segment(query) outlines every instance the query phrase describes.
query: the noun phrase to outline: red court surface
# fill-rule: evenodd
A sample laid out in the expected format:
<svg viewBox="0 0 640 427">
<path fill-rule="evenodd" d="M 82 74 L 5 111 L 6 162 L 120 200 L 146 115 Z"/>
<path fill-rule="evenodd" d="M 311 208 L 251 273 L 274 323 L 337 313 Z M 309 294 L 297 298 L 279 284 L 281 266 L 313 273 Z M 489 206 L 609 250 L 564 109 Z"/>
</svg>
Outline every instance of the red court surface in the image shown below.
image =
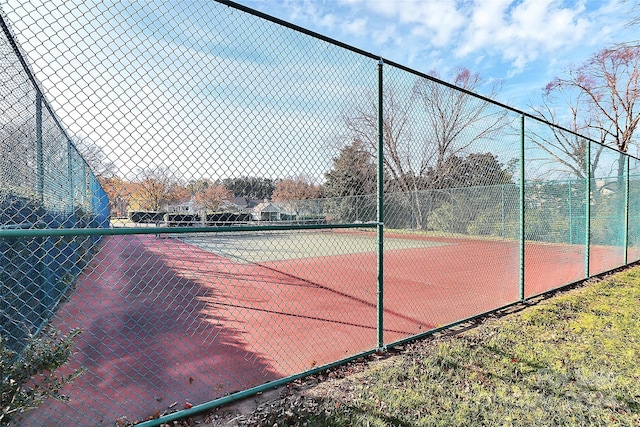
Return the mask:
<svg viewBox="0 0 640 427">
<path fill-rule="evenodd" d="M 86 368 L 86 372 L 63 392 L 71 397 L 68 403 L 49 402 L 23 419 L 21 425 L 113 425 L 117 419 L 139 420 L 169 407 L 183 408 L 186 402 L 198 404 L 353 355 L 376 347 L 377 254 L 366 253 L 264 262 L 259 264 L 238 263 L 174 239 L 161 239 L 154 236 L 105 236 L 100 252 L 77 281 L 75 291 L 58 312 L 54 323 L 59 329 L 82 328 L 72 366 Z M 384 336 L 386 344 L 505 305 L 519 300 L 520 250 L 518 242 L 445 238 L 433 239 L 442 245 L 385 252 Z M 525 295 L 532 296 L 585 277 L 583 247 L 547 244 L 527 244 L 526 251 Z M 612 269 L 623 263 L 622 250 L 610 247 L 593 247 L 590 261 L 592 273 Z M 407 234 L 396 238 L 419 238 Z"/>
</svg>

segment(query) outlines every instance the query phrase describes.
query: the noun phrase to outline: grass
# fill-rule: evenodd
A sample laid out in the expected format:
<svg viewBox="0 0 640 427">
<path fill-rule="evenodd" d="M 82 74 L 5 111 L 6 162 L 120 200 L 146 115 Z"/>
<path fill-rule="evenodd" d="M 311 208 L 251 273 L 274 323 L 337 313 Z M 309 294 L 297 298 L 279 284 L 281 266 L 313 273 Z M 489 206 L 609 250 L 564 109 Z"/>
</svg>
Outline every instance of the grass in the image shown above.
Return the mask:
<svg viewBox="0 0 640 427">
<path fill-rule="evenodd" d="M 478 327 L 453 337 L 438 338 L 413 344 L 399 355 L 372 364 L 363 372 L 317 386 L 306 393 L 307 404 L 282 412 L 280 416 L 269 419 L 270 425 L 349 426 L 640 426 L 640 266 L 552 298 L 514 314 L 488 320 Z"/>
</svg>

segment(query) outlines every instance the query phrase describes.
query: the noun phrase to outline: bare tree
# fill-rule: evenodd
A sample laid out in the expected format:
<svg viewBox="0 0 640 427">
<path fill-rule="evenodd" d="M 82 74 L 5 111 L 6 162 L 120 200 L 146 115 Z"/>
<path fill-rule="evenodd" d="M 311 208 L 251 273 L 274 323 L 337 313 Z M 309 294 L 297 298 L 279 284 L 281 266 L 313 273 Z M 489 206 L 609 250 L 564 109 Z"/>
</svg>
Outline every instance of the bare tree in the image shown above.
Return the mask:
<svg viewBox="0 0 640 427">
<path fill-rule="evenodd" d="M 629 11 L 631 17 L 629 22 L 627 24 L 628 27 L 636 26 L 640 26 L 640 2 L 636 3 L 632 2 L 630 3 L 634 3 L 631 7 Z M 628 2 L 626 0 L 622 0 L 623 4 Z"/>
<path fill-rule="evenodd" d="M 550 171 L 558 173 L 562 176 L 569 175 L 579 179 L 586 179 L 587 163 L 591 160 L 586 158 L 589 134 L 591 130 L 588 117 L 582 117 L 579 110 L 580 102 L 578 98 L 584 95 L 565 91 L 560 87 L 547 86 L 543 94 L 542 103 L 538 105 L 531 105 L 531 109 L 542 119 L 550 123 L 557 124 L 573 132 L 567 132 L 557 126 L 544 126 L 544 132 L 540 132 L 534 127 L 528 129 L 529 140 L 542 152 L 535 157 L 528 159 L 540 163 L 546 176 Z M 603 147 L 599 146 L 596 150 L 592 164 L 596 165 Z M 559 112 L 557 105 L 562 105 L 563 114 Z"/>
<path fill-rule="evenodd" d="M 569 94 L 577 101 L 574 106 L 577 119 L 582 121 L 585 129 L 604 145 L 620 150 L 617 167 L 617 188 L 622 189 L 625 166 L 624 155 L 632 145 L 637 145 L 636 131 L 640 122 L 640 108 L 636 105 L 640 98 L 640 45 L 622 45 L 599 51 L 580 66 L 569 69 L 563 76 L 558 77 L 546 86 L 546 92 L 564 93 Z M 596 169 L 592 163 L 592 171 Z"/>
<path fill-rule="evenodd" d="M 308 205 L 308 200 L 312 199 L 316 199 L 320 197 L 320 187 L 313 184 L 303 177 L 299 177 L 294 179 L 285 179 L 278 182 L 273 193 L 273 200 L 284 204 L 297 215 L 299 215 L 302 209 Z"/>
<path fill-rule="evenodd" d="M 179 181 L 168 167 L 160 165 L 150 168 L 141 170 L 138 175 L 138 179 L 135 184 L 133 193 L 131 197 L 131 204 L 134 209 L 157 212 L 162 210 L 165 205 L 170 202 L 176 201 L 180 198 L 181 192 L 184 188 L 179 185 Z"/>
<path fill-rule="evenodd" d="M 460 89 L 451 88 L 434 79 L 418 77 L 409 90 L 403 93 L 395 86 L 387 85 L 383 95 L 383 161 L 386 177 L 386 188 L 403 192 L 413 192 L 437 187 L 447 172 L 445 168 L 447 158 L 462 152 L 481 140 L 487 140 L 502 130 L 506 125 L 507 112 L 503 109 L 493 108 L 491 103 L 470 93 L 476 89 L 482 81 L 481 77 L 464 68 L 459 68 L 453 81 Z M 346 117 L 346 124 L 350 134 L 350 140 L 360 140 L 373 156 L 377 154 L 378 129 L 377 98 L 371 98 L 367 104 L 356 107 L 354 113 Z M 421 229 L 427 224 L 423 204 L 416 196 L 411 203 L 416 215 L 416 226 Z M 495 96 L 501 87 L 499 83 L 492 86 L 490 96 Z"/>
<path fill-rule="evenodd" d="M 196 202 L 200 205 L 200 207 L 206 211 L 214 212 L 218 210 L 223 201 L 231 199 L 233 195 L 224 185 L 208 183 L 203 189 L 196 193 L 194 197 Z"/>
<path fill-rule="evenodd" d="M 115 176 L 116 170 L 115 164 L 109 160 L 101 147 L 86 137 L 73 137 L 73 143 L 81 156 L 87 163 L 94 174 L 99 178 L 110 178 Z"/>
<path fill-rule="evenodd" d="M 385 171 L 391 180 L 403 190 L 408 191 L 412 189 L 411 175 L 415 176 L 411 171 L 411 165 L 408 159 L 412 143 L 410 112 L 411 101 L 407 99 L 403 100 L 393 87 L 386 87 L 383 96 L 383 131 L 384 145 L 383 160 Z M 377 98 L 371 97 L 366 105 L 360 105 L 356 107 L 354 113 L 345 117 L 346 124 L 351 136 L 350 141 L 361 141 L 364 148 L 370 151 L 372 155 L 376 157 L 378 142 L 378 131 Z M 426 163 L 429 159 L 422 159 L 422 163 Z"/>
<path fill-rule="evenodd" d="M 448 172 L 442 169 L 446 159 L 465 151 L 476 142 L 489 139 L 504 129 L 507 112 L 501 108 L 497 108 L 490 103 L 483 99 L 469 94 L 477 89 L 482 80 L 479 74 L 470 72 L 467 68 L 459 68 L 456 73 L 454 84 L 464 90 L 454 90 L 436 81 L 428 79 L 418 79 L 414 86 L 413 92 L 421 102 L 423 108 L 420 117 L 425 119 L 429 129 L 431 144 L 430 157 L 435 158 L 434 173 L 436 181 L 432 185 L 437 186 L 437 180 L 444 178 Z M 489 97 L 496 97 L 501 87 L 501 83 L 497 83 L 492 86 Z M 420 164 L 420 173 L 424 172 L 426 165 Z"/>
<path fill-rule="evenodd" d="M 33 125 L 27 120 L 20 121 L 16 120 L 1 124 L 0 127 L 0 186 L 4 191 L 8 191 L 23 195 L 29 195 L 32 191 L 32 187 L 36 181 L 36 175 L 37 165 L 35 151 L 35 130 Z"/>
</svg>

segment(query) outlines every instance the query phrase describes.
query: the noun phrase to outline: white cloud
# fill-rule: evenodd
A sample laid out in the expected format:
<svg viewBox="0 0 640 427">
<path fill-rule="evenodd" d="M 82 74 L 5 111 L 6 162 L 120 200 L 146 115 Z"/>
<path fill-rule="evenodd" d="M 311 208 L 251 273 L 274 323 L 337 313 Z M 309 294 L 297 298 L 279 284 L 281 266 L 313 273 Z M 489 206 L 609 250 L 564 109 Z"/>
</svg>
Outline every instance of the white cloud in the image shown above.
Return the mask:
<svg viewBox="0 0 640 427">
<path fill-rule="evenodd" d="M 366 35 L 367 25 L 367 19 L 363 18 L 359 18 L 351 21 L 345 22 L 343 25 L 345 31 L 356 36 L 361 37 Z"/>
<path fill-rule="evenodd" d="M 546 54 L 556 54 L 574 47 L 584 38 L 589 29 L 590 24 L 583 16 L 586 7 L 581 1 L 569 7 L 563 6 L 562 2 L 555 0 L 525 0 L 517 4 L 507 0 L 487 1 L 475 4 L 470 16 L 469 25 L 462 35 L 460 45 L 454 52 L 460 58 L 475 54 L 489 53 L 494 56 L 499 55 L 517 70 L 521 70 L 528 64 Z"/>
<path fill-rule="evenodd" d="M 322 27 L 331 28 L 335 27 L 335 26 L 338 21 L 338 18 L 333 14 L 329 13 L 321 16 L 318 21 L 319 23 Z"/>
<path fill-rule="evenodd" d="M 431 45 L 442 46 L 452 41 L 454 34 L 464 23 L 464 19 L 457 8 L 455 0 L 408 0 L 386 1 L 356 0 L 343 0 L 343 3 L 359 13 L 376 14 L 388 21 L 408 26 L 410 34 L 416 37 L 422 37 Z"/>
<path fill-rule="evenodd" d="M 624 24 L 619 3 L 614 0 L 605 3 L 571 2 L 556 0 L 441 0 L 273 0 L 256 2 L 247 0 L 242 2 L 250 7 L 259 7 L 265 12 L 424 72 L 437 71 L 444 77 L 459 64 L 481 72 L 486 79 L 528 76 L 520 91 L 512 89 L 504 95 L 508 98 L 518 97 L 532 87 L 539 88 L 579 53 L 593 52 L 616 37 Z M 218 57 L 207 53 L 212 46 L 227 46 L 227 52 L 234 50 L 229 38 L 209 30 L 203 22 L 203 30 L 183 31 L 195 40 L 187 45 L 201 49 L 192 53 L 186 46 L 166 46 L 168 56 L 165 61 L 159 59 L 163 47 L 155 41 L 126 54 L 132 58 L 127 66 L 114 60 L 131 46 L 143 43 L 136 39 L 125 45 L 124 51 L 110 52 L 111 42 L 98 49 L 90 49 L 85 45 L 92 37 L 81 38 L 63 53 L 46 46 L 55 45 L 58 35 L 92 29 L 90 15 L 80 13 L 82 1 L 76 0 L 79 5 L 75 21 L 85 24 L 73 31 L 67 26 L 51 36 L 37 31 L 25 39 L 25 48 L 36 53 L 33 63 L 39 70 L 38 75 L 73 132 L 83 132 L 104 146 L 115 144 L 122 148 L 131 139 L 140 144 L 159 145 L 166 139 L 188 146 L 199 129 L 208 128 L 193 117 L 213 117 L 230 112 L 212 95 L 211 101 L 168 91 L 149 77 L 194 92 L 211 91 L 211 87 L 194 85 L 191 78 L 176 79 L 175 74 L 213 76 L 227 69 L 254 75 L 267 73 L 295 75 L 295 70 L 261 68 L 251 69 L 245 58 Z M 256 94 L 264 92 L 265 99 L 275 99 L 273 95 L 283 90 L 306 102 L 309 93 L 341 92 L 340 84 L 348 85 L 351 75 L 340 68 L 345 65 L 338 58 L 322 67 L 344 77 L 344 82 L 335 79 L 325 86 L 308 79 L 305 85 L 253 89 Z M 188 131 L 170 135 L 161 134 L 148 124 L 153 122 L 162 123 L 171 115 L 175 119 L 165 127 L 176 129 L 184 125 Z M 291 127 L 315 129 L 317 120 L 302 108 Z M 28 2 L 23 24 L 36 24 L 41 10 Z M 274 45 L 273 54 L 288 49 L 294 54 L 297 46 L 290 44 Z M 105 40 L 122 37 L 118 31 L 95 33 Z M 193 107 L 190 114 L 184 103 L 209 106 L 210 110 Z M 170 61 L 184 61 L 182 68 L 168 67 Z M 202 139 L 214 140 L 220 136 L 212 131 Z M 65 21 L 51 15 L 52 25 Z M 218 81 L 213 81 L 211 86 L 225 87 Z M 238 117 L 249 114 L 237 109 Z M 169 114 L 166 109 L 173 105 L 176 109 Z M 283 137 L 291 146 L 297 142 Z M 121 81 L 124 74 L 133 81 Z M 111 64 L 105 72 L 99 67 Z M 156 115 L 147 115 L 149 110 L 156 111 Z M 63 2 L 71 9 L 72 2 Z M 70 89 L 66 95 L 61 90 Z"/>
<path fill-rule="evenodd" d="M 389 42 L 393 42 L 395 44 L 400 44 L 402 37 L 398 32 L 395 24 L 390 24 L 392 25 L 387 25 L 382 28 L 372 30 L 372 38 L 378 45 L 383 45 Z"/>
<path fill-rule="evenodd" d="M 445 60 L 484 66 L 488 62 L 501 64 L 510 68 L 507 74 L 517 74 L 536 61 L 552 61 L 554 57 L 569 58 L 600 39 L 610 39 L 614 34 L 613 28 L 620 28 L 619 18 L 621 6 L 614 0 L 598 2 L 583 0 L 572 2 L 557 0 L 479 0 L 472 2 L 457 0 L 342 0 L 337 4 L 331 3 L 332 13 L 339 17 L 334 29 L 343 36 L 354 36 L 359 39 L 346 41 L 374 52 L 389 52 L 389 44 L 398 47 L 391 59 L 415 67 L 414 61 L 425 56 L 422 52 L 437 50 L 449 58 Z M 367 28 L 358 28 L 362 32 L 354 31 L 350 25 L 353 21 L 353 16 L 367 17 Z M 618 20 L 617 25 L 608 18 L 616 16 Z M 324 4 L 327 8 L 327 3 L 320 1 L 317 5 Z M 373 48 L 362 44 L 375 44 Z"/>
</svg>

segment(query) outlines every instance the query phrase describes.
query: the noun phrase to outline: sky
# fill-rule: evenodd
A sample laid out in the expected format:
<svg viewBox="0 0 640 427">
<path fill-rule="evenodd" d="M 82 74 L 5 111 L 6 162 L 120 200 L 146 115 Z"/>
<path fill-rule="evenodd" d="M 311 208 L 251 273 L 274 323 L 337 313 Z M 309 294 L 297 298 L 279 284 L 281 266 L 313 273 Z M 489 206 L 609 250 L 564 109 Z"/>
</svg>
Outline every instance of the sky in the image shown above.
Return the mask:
<svg viewBox="0 0 640 427">
<path fill-rule="evenodd" d="M 634 1 L 606 0 L 582 0 L 574 1 L 552 0 L 331 0 L 237 0 L 238 3 L 380 56 L 425 73 L 436 72 L 445 80 L 450 80 L 456 67 L 465 67 L 480 74 L 487 85 L 479 90 L 489 94 L 492 81 L 499 80 L 505 84 L 497 100 L 526 111 L 530 102 L 534 102 L 544 86 L 570 66 L 582 63 L 592 54 L 612 44 L 640 39 L 640 29 L 627 26 Z"/>
<path fill-rule="evenodd" d="M 378 61 L 208 0 L 171 1 L 103 0 L 0 0 L 0 5 L 49 102 L 71 136 L 99 146 L 124 176 L 136 180 L 155 167 L 168 167 L 181 179 L 216 179 L 246 175 L 275 178 L 306 176 L 320 183 L 340 148 L 352 140 L 345 120 L 359 112 L 375 112 Z M 476 89 L 486 95 L 497 80 L 504 85 L 495 100 L 526 111 L 547 83 L 572 64 L 578 64 L 602 48 L 637 37 L 638 27 L 626 27 L 632 4 L 611 0 L 566 2 L 554 0 L 490 1 L 404 0 L 238 0 L 244 5 L 413 69 L 449 80 L 460 65 L 480 74 L 486 83 Z M 416 76 L 387 66 L 384 74 L 419 118 L 419 104 L 414 100 Z M 429 129 L 419 127 L 426 121 L 418 119 L 407 141 L 406 157 L 421 156 L 418 141 L 429 141 Z M 489 141 L 473 150 L 494 150 L 506 165 L 517 146 L 506 141 Z M 34 96 L 16 93 L 17 98 Z"/>
</svg>

